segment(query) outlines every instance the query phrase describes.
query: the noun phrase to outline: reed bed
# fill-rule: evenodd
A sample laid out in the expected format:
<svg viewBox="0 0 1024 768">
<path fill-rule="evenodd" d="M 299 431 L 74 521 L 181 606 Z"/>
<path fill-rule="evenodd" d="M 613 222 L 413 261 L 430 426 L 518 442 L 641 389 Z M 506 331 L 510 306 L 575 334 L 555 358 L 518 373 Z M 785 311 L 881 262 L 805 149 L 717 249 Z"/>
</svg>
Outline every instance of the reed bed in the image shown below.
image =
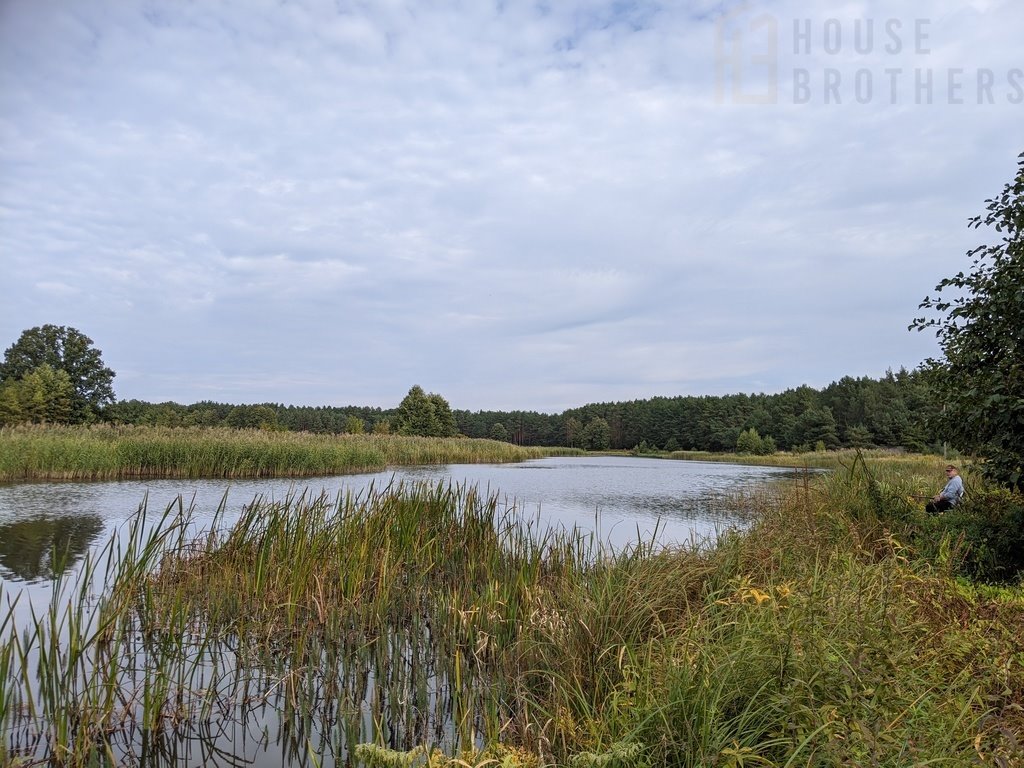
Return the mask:
<svg viewBox="0 0 1024 768">
<path fill-rule="evenodd" d="M 430 438 L 372 435 L 333 435 L 219 428 L 173 428 L 99 425 L 85 426 L 38 426 L 0 427 L 0 482 L 35 480 L 104 480 L 146 478 L 202 478 L 301 477 L 381 470 L 388 466 L 448 463 L 500 463 L 579 452 L 523 447 L 492 440 L 457 438 Z"/>
<path fill-rule="evenodd" d="M 631 766 L 1010 766 L 1024 764 L 1019 734 L 1024 731 L 1024 600 L 1018 588 L 993 593 L 952 582 L 938 565 L 916 558 L 893 521 L 917 521 L 905 493 L 933 478 L 860 459 L 836 473 L 808 476 L 779 494 L 746 497 L 753 526 L 724 536 L 714 546 L 656 547 L 644 542 L 611 552 L 580 532 L 533 529 L 497 499 L 466 486 L 387 486 L 356 496 L 296 496 L 250 506 L 237 521 L 201 535 L 187 535 L 189 515 L 182 505 L 147 523 L 143 509 L 130 530 L 85 568 L 105 585 L 99 601 L 80 585 L 65 583 L 27 629 L 0 624 L 0 761 L 71 766 L 133 764 L 172 765 L 214 760 L 237 724 L 256 720 L 256 749 L 275 738 L 289 764 L 379 766 Z M 207 752 L 180 757 L 180 744 L 203 744 Z"/>
</svg>

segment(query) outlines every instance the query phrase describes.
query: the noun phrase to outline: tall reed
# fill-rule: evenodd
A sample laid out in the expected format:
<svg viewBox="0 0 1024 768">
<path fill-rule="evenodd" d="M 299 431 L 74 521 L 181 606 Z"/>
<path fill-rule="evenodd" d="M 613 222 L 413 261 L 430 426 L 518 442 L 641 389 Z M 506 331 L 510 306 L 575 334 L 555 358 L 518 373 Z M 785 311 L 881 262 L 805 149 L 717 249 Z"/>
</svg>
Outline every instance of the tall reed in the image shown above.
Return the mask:
<svg viewBox="0 0 1024 768">
<path fill-rule="evenodd" d="M 395 485 L 332 497 L 298 493 L 277 502 L 256 501 L 233 523 L 201 535 L 187 535 L 190 511 L 181 504 L 151 521 L 143 510 L 130 529 L 108 545 L 109 558 L 90 558 L 83 574 L 104 587 L 99 601 L 82 584 L 61 584 L 60 595 L 25 627 L 1 624 L 0 757 L 74 766 L 132 761 L 145 753 L 152 764 L 168 764 L 179 745 L 203 743 L 204 759 L 215 759 L 234 723 L 257 722 L 257 750 L 276 742 L 286 763 L 315 765 L 661 766 L 1014 765 L 1024 759 L 1019 742 L 1024 702 L 1024 601 L 1019 590 L 991 594 L 958 586 L 906 547 L 898 527 L 920 513 L 904 494 L 929 478 L 860 460 L 827 476 L 807 476 L 778 496 L 750 496 L 752 527 L 697 546 L 655 547 L 645 540 L 612 552 L 581 531 L 534 530 L 496 496 L 458 485 Z"/>
<path fill-rule="evenodd" d="M 492 463 L 516 461 L 574 451 L 520 447 L 499 441 L 461 438 L 428 438 L 376 435 L 332 435 L 218 428 L 173 428 L 101 425 L 64 427 L 32 425 L 0 428 L 0 481 L 49 480 L 101 480 L 156 477 L 181 478 L 230 478 L 284 476 L 309 476 L 379 470 L 388 466 L 447 463 Z"/>
</svg>

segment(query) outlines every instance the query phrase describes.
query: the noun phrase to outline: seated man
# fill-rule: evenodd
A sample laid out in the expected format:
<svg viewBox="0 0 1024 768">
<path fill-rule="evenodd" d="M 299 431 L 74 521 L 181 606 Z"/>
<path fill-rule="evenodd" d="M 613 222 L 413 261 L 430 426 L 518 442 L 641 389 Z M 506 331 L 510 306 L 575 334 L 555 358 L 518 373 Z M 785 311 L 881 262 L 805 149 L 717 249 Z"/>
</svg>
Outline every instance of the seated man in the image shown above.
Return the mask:
<svg viewBox="0 0 1024 768">
<path fill-rule="evenodd" d="M 926 504 L 925 511 L 929 513 L 939 513 L 950 509 L 958 504 L 964 493 L 964 486 L 958 470 L 954 465 L 947 465 L 946 470 L 947 481 L 943 489 Z"/>
</svg>

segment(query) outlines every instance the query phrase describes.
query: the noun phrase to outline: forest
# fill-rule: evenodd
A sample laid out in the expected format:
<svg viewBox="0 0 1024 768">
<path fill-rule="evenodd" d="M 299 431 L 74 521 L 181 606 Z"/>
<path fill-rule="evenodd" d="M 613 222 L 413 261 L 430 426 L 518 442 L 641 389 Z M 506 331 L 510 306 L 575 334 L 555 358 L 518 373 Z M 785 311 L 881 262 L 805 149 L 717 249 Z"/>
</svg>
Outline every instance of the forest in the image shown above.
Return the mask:
<svg viewBox="0 0 1024 768">
<path fill-rule="evenodd" d="M 580 447 L 593 450 L 677 450 L 767 452 L 777 449 L 802 451 L 846 447 L 892 447 L 921 452 L 937 446 L 940 437 L 928 431 L 931 400 L 921 374 L 903 369 L 877 378 L 847 376 L 819 390 L 805 385 L 776 394 L 656 397 L 631 401 L 586 404 L 554 415 L 530 411 L 474 411 L 452 409 L 457 433 L 469 437 L 498 439 L 521 445 Z M 114 423 L 163 426 L 219 426 L 342 434 L 399 432 L 399 410 L 356 406 L 296 406 L 271 403 L 236 405 L 206 401 L 188 405 L 127 400 L 105 406 L 101 418 Z"/>
</svg>

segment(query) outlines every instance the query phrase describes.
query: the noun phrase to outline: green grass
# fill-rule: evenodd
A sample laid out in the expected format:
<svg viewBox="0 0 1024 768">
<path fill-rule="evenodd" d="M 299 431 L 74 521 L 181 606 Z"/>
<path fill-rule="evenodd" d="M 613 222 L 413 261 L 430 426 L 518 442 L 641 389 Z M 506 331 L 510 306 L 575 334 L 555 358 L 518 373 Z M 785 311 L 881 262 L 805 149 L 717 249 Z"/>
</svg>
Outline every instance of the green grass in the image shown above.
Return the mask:
<svg viewBox="0 0 1024 768">
<path fill-rule="evenodd" d="M 497 498 L 467 487 L 422 485 L 377 489 L 361 497 L 295 497 L 253 506 L 220 534 L 186 537 L 187 510 L 171 509 L 156 534 L 137 523 L 108 575 L 103 600 L 94 601 L 68 584 L 26 632 L 0 626 L 0 762 L 18 757 L 15 745 L 41 733 L 38 755 L 55 765 L 82 766 L 123 759 L 140 733 L 159 734 L 227 717 L 243 718 L 257 706 L 279 713 L 283 734 L 304 733 L 324 717 L 337 725 L 329 743 L 313 756 L 318 764 L 354 755 L 357 765 L 600 766 L 1013 766 L 1024 761 L 1019 735 L 1024 729 L 1024 592 L 1017 586 L 982 587 L 954 578 L 944 563 L 918 555 L 912 539 L 926 521 L 906 494 L 935 481 L 933 467 L 916 459 L 856 460 L 836 472 L 806 478 L 778 495 L 749 496 L 750 530 L 725 536 L 714 547 L 657 549 L 642 542 L 621 552 L 602 551 L 592 537 L 571 532 L 525 530 Z"/>
<path fill-rule="evenodd" d="M 84 427 L 32 426 L 0 429 L 0 482 L 35 480 L 104 480 L 138 478 L 238 478 L 282 476 L 311 476 L 381 470 L 388 466 L 451 463 L 492 463 L 520 461 L 544 456 L 580 453 L 568 450 L 528 448 L 491 440 L 456 438 L 447 439 L 370 435 L 331 435 L 217 428 L 168 428 L 101 425 Z"/>
</svg>

